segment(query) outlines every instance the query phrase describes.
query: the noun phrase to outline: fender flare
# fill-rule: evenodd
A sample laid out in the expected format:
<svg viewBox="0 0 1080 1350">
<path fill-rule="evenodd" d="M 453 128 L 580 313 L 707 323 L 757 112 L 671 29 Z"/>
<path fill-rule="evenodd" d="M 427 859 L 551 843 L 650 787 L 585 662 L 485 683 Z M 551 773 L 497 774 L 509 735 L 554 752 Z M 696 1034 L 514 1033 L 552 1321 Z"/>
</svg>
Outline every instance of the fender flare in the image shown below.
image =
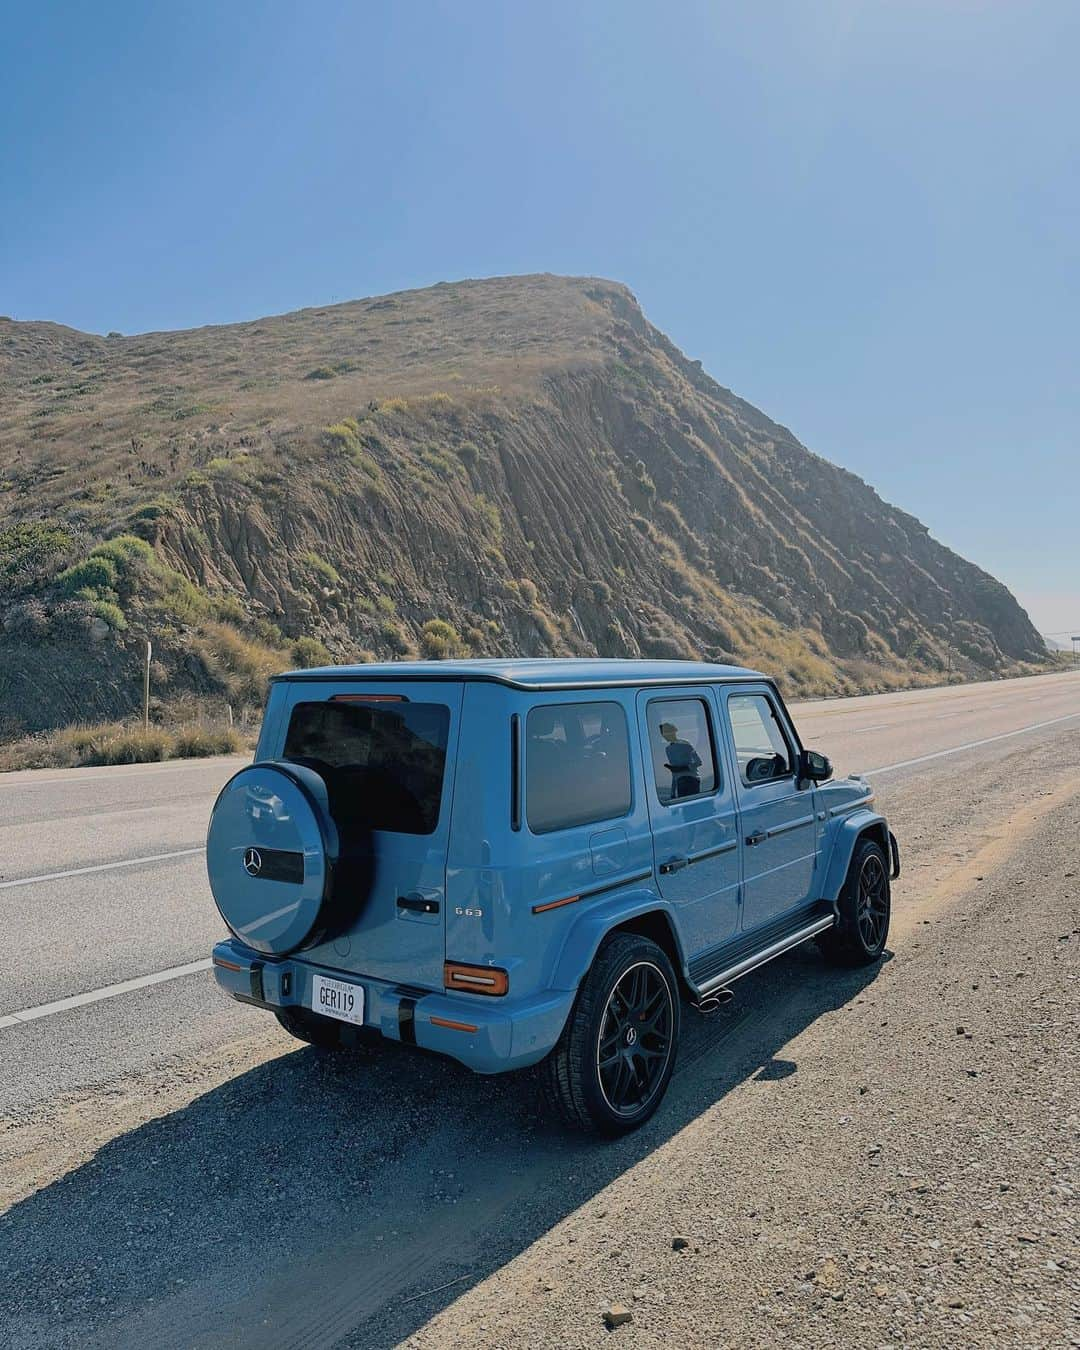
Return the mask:
<svg viewBox="0 0 1080 1350">
<path fill-rule="evenodd" d="M 670 928 L 677 957 L 676 972 L 680 977 L 685 975 L 685 961 L 672 906 L 653 890 L 639 889 L 612 897 L 583 911 L 568 929 L 554 964 L 549 987 L 561 990 L 576 990 L 584 976 L 591 966 L 601 943 L 608 933 L 631 920 L 653 913 L 661 914 Z"/>
<path fill-rule="evenodd" d="M 887 863 L 891 866 L 892 852 L 890 833 L 884 816 L 865 807 L 853 811 L 844 819 L 835 833 L 824 876 L 821 898 L 835 903 L 843 886 L 857 842 L 865 834 L 872 833 L 886 855 Z"/>
</svg>

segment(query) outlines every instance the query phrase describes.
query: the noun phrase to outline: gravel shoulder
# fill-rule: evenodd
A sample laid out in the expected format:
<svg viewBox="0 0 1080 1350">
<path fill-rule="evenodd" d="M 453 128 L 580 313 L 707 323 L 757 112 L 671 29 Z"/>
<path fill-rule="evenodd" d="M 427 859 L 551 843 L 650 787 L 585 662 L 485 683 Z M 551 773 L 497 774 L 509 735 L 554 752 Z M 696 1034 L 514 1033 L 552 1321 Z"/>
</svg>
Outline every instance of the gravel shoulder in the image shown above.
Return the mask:
<svg viewBox="0 0 1080 1350">
<path fill-rule="evenodd" d="M 816 1018 L 738 1086 L 548 1235 L 406 1340 L 411 1350 L 465 1342 L 485 1346 L 650 1346 L 839 1346 L 1080 1345 L 1080 1054 L 1080 781 L 1045 762 L 1012 779 L 1011 809 L 968 848 L 919 850 L 900 895 L 889 960 L 872 982 L 849 1002 Z M 609 1334 L 601 1316 L 615 1302 L 630 1310 L 633 1320 Z M 923 828 L 941 837 L 942 821 L 923 817 Z"/>
<path fill-rule="evenodd" d="M 164 1054 L 150 1070 L 0 1120 L 0 1324 L 10 1346 L 410 1346 L 627 1346 L 888 1345 L 1080 1345 L 1076 1202 L 1080 1065 L 1075 1051 L 1080 1005 L 1080 732 L 883 778 L 878 793 L 905 850 L 889 960 L 873 971 L 835 972 L 806 947 L 740 983 L 736 1001 L 712 1019 L 688 1013 L 679 1067 L 663 1110 L 639 1134 L 607 1146 L 576 1138 L 539 1113 L 533 1075 L 478 1080 L 455 1065 L 387 1046 L 375 1056 L 324 1056 L 257 1025 L 212 1055 Z M 614 1300 L 627 1305 L 634 1320 L 609 1334 L 601 1316 Z"/>
</svg>

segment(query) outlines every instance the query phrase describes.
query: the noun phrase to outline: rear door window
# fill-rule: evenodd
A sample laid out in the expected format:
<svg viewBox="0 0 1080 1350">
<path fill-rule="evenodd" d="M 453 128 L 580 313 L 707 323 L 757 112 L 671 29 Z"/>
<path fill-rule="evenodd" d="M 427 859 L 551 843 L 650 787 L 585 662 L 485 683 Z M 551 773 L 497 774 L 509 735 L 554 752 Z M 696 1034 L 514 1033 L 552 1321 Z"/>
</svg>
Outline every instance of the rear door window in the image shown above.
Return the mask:
<svg viewBox="0 0 1080 1350">
<path fill-rule="evenodd" d="M 751 786 L 793 775 L 792 751 L 771 700 L 763 694 L 739 694 L 728 697 L 728 706 L 739 769 L 744 784 Z"/>
<path fill-rule="evenodd" d="M 674 801 L 711 794 L 717 789 L 718 779 L 709 715 L 704 701 L 697 698 L 675 700 L 655 700 L 648 703 L 647 720 L 656 791 L 661 804 L 668 805 Z"/>
<path fill-rule="evenodd" d="M 526 811 L 529 829 L 537 834 L 625 816 L 631 809 L 632 800 L 627 717 L 621 705 L 612 701 L 574 704 L 533 706 L 526 719 Z"/>
<path fill-rule="evenodd" d="M 292 712 L 282 758 L 315 769 L 326 781 L 332 814 L 340 832 L 347 836 L 350 831 L 377 830 L 419 835 L 433 833 L 438 825 L 451 711 L 445 704 L 402 701 L 372 702 L 333 699 L 326 701 L 297 703 Z"/>
</svg>

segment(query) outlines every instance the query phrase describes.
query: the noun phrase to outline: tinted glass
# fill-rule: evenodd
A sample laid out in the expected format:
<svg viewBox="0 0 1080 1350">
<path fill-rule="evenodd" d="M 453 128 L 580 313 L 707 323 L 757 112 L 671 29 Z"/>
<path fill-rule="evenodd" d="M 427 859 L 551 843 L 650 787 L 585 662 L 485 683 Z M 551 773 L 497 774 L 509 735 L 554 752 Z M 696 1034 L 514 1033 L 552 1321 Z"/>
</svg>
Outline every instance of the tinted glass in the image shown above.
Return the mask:
<svg viewBox="0 0 1080 1350">
<path fill-rule="evenodd" d="M 716 766 L 707 708 L 701 699 L 650 701 L 646 713 L 657 795 L 664 805 L 677 800 L 713 793 L 717 785 Z"/>
<path fill-rule="evenodd" d="M 791 752 L 771 701 L 763 695 L 731 695 L 727 701 L 740 772 L 745 783 L 752 785 L 788 776 L 792 773 Z"/>
<path fill-rule="evenodd" d="M 526 810 L 529 827 L 536 834 L 593 822 L 625 816 L 632 806 L 627 721 L 622 707 L 617 703 L 595 702 L 579 704 L 538 706 L 529 711 L 526 721 Z"/>
<path fill-rule="evenodd" d="M 334 821 L 345 838 L 351 830 L 371 829 L 413 834 L 429 834 L 437 827 L 442 790 L 450 715 L 447 705 L 411 702 L 372 704 L 329 701 L 297 704 L 291 716 L 283 758 L 313 767 L 326 781 Z"/>
</svg>

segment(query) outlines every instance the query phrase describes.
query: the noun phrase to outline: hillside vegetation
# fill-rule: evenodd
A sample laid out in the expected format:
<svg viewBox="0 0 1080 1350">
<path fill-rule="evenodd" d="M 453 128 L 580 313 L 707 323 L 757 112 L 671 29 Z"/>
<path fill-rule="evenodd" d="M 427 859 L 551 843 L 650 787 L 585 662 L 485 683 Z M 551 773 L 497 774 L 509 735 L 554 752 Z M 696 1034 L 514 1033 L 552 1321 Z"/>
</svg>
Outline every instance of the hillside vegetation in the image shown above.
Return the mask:
<svg viewBox="0 0 1080 1350">
<path fill-rule="evenodd" d="M 144 635 L 153 638 L 152 686 L 157 710 L 254 709 L 270 672 L 295 665 L 411 655 L 607 654 L 736 660 L 775 673 L 792 695 L 868 690 L 1030 669 L 1047 656 L 1028 618 L 1002 584 L 936 542 L 916 519 L 882 501 L 862 480 L 806 450 L 792 434 L 715 382 L 647 321 L 625 287 L 601 280 L 536 276 L 465 282 L 227 326 L 127 337 L 90 335 L 48 323 L 0 322 L 0 738 L 129 714 L 140 705 Z"/>
</svg>

